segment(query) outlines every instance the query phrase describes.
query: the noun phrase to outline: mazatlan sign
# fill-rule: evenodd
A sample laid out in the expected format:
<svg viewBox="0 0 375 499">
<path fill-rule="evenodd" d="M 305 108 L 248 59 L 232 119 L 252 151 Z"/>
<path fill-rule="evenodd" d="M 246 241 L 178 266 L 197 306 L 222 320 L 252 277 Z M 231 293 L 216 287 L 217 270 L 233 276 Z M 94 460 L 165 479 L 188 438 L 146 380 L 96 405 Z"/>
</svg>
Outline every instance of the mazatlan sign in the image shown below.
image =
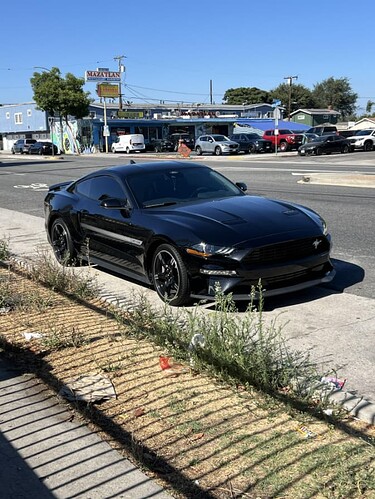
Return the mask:
<svg viewBox="0 0 375 499">
<path fill-rule="evenodd" d="M 87 70 L 85 73 L 85 81 L 88 82 L 120 82 L 121 80 L 121 72 L 117 71 L 107 71 L 91 70 Z"/>
</svg>

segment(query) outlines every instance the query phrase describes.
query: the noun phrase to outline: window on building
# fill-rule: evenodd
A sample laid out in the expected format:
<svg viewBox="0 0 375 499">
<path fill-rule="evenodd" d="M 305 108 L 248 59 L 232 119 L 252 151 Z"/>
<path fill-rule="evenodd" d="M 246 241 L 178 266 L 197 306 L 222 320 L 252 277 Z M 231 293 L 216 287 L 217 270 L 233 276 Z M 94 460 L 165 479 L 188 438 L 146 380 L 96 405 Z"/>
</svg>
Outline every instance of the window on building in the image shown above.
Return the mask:
<svg viewBox="0 0 375 499">
<path fill-rule="evenodd" d="M 33 110 L 29 109 L 27 111 L 27 116 L 30 117 L 31 117 L 32 113 L 32 111 Z"/>
<path fill-rule="evenodd" d="M 8 112 L 6 112 L 6 119 L 10 119 L 10 113 Z"/>
<path fill-rule="evenodd" d="M 15 124 L 21 124 L 23 123 L 22 114 L 23 113 L 16 113 L 14 114 Z"/>
</svg>

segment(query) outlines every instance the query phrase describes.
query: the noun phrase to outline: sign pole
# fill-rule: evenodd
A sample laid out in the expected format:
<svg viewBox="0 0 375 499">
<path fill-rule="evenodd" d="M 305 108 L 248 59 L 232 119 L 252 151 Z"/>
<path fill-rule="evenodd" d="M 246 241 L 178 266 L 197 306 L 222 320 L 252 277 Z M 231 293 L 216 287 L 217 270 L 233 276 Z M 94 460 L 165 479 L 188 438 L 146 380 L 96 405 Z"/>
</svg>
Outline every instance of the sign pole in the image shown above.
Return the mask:
<svg viewBox="0 0 375 499">
<path fill-rule="evenodd" d="M 103 134 L 105 138 L 105 152 L 108 153 L 108 134 L 107 117 L 106 98 L 107 97 L 103 97 L 104 101 L 104 129 Z"/>
</svg>

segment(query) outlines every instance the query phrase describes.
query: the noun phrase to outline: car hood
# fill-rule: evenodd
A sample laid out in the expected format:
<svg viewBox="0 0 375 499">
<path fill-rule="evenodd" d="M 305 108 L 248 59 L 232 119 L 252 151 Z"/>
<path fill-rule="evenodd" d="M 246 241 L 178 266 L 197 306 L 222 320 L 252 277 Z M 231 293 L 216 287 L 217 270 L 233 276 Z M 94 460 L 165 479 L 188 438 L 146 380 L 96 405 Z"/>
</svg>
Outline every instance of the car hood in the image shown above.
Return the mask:
<svg viewBox="0 0 375 499">
<path fill-rule="evenodd" d="M 198 240 L 220 245 L 241 245 L 241 242 L 263 240 L 257 244 L 267 244 L 283 240 L 287 237 L 293 238 L 314 236 L 322 233 L 322 224 L 318 215 L 307 208 L 298 205 L 256 196 L 235 196 L 235 197 L 197 202 L 193 204 L 167 207 L 149 214 L 160 219 L 161 224 L 168 224 L 170 229 L 181 229 L 181 233 L 190 240 L 194 237 Z"/>
</svg>

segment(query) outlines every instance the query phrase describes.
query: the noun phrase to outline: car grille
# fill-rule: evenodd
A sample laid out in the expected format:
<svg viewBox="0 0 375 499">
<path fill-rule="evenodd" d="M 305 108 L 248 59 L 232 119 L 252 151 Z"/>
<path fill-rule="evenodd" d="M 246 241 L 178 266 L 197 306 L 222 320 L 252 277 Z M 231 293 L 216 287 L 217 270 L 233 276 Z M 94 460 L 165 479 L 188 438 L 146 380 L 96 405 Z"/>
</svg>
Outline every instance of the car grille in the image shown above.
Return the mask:
<svg viewBox="0 0 375 499">
<path fill-rule="evenodd" d="M 323 236 L 318 236 L 318 237 L 296 240 L 260 247 L 253 250 L 244 258 L 243 263 L 248 264 L 261 264 L 279 262 L 289 261 L 303 258 L 329 251 L 330 246 L 328 240 Z"/>
</svg>

